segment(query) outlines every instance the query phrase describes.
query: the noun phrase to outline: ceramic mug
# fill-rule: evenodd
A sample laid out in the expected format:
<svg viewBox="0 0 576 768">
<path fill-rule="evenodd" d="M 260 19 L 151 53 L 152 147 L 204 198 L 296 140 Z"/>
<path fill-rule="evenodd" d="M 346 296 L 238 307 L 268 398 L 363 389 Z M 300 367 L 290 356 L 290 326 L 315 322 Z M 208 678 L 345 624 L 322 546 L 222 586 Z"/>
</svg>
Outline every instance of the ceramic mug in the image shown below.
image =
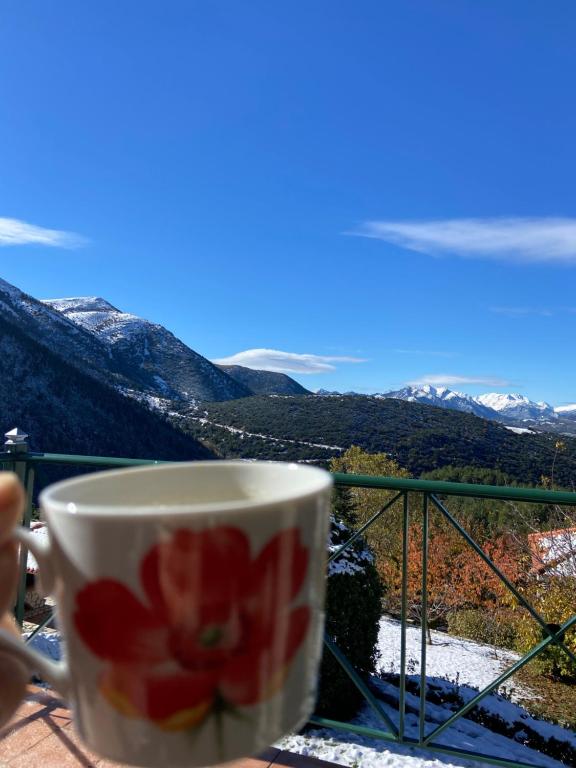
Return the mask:
<svg viewBox="0 0 576 768">
<path fill-rule="evenodd" d="M 322 643 L 326 548 L 332 482 L 328 472 L 309 466 L 268 462 L 212 462 L 159 465 L 102 472 L 56 483 L 41 493 L 40 502 L 49 530 L 49 542 L 43 547 L 22 529 L 14 534 L 32 550 L 39 563 L 43 592 L 55 594 L 67 660 L 53 663 L 5 634 L 0 635 L 0 648 L 17 654 L 70 701 L 75 726 L 87 747 L 105 758 L 138 766 L 208 766 L 256 753 L 306 722 L 313 708 Z"/>
</svg>

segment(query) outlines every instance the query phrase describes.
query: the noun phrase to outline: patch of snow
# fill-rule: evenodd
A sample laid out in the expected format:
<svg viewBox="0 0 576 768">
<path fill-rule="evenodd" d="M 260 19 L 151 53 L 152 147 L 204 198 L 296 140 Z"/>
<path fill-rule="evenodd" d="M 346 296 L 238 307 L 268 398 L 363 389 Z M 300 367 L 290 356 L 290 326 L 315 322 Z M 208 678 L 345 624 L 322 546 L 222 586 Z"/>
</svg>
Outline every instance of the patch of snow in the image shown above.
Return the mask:
<svg viewBox="0 0 576 768">
<path fill-rule="evenodd" d="M 505 425 L 505 428 L 517 434 L 533 434 L 533 430 L 527 428 L 515 427 Z"/>
<path fill-rule="evenodd" d="M 60 660 L 62 655 L 61 650 L 61 646 L 60 633 L 53 631 L 42 631 L 35 635 L 29 645 L 33 649 L 45 656 L 56 661 Z M 26 639 L 29 637 L 30 633 L 25 633 L 23 637 Z"/>
<path fill-rule="evenodd" d="M 268 441 L 282 444 L 286 443 L 339 451 L 343 452 L 345 450 L 343 447 L 286 438 L 279 438 L 259 433 L 253 433 L 227 425 L 211 421 L 204 417 L 189 416 L 190 419 L 203 425 L 207 425 L 228 431 L 241 437 L 241 440 L 244 436 L 259 438 Z"/>
<path fill-rule="evenodd" d="M 170 387 L 160 375 L 156 374 L 152 377 L 159 388 L 164 394 L 168 394 L 170 391 Z M 147 343 L 145 343 L 145 350 L 144 354 L 147 355 L 149 354 L 148 350 Z"/>
<path fill-rule="evenodd" d="M 163 413 L 169 413 L 169 415 L 175 415 L 180 416 L 182 415 L 169 410 L 173 405 L 173 401 L 168 398 L 164 398 L 137 390 L 119 386 L 115 388 L 124 395 L 136 400 L 154 410 L 157 410 Z M 192 400 L 189 403 L 193 405 L 196 402 Z"/>
<path fill-rule="evenodd" d="M 45 523 L 37 523 L 31 527 L 31 533 L 40 539 L 39 543 L 41 544 L 48 543 L 48 530 Z M 39 567 L 35 557 L 30 550 L 27 554 L 27 565 L 26 569 L 28 574 L 34 574 L 38 573 Z"/>
<path fill-rule="evenodd" d="M 48 305 L 57 310 L 64 313 L 70 312 L 107 311 L 118 312 L 118 309 L 102 298 L 93 296 L 91 297 L 75 297 L 52 299 L 47 299 L 41 300 L 44 304 Z"/>
<path fill-rule="evenodd" d="M 576 528 L 571 527 L 552 531 L 529 534 L 528 538 L 532 552 L 532 560 L 534 568 L 541 569 L 549 575 L 560 576 L 576 576 Z"/>
<path fill-rule="evenodd" d="M 558 418 L 554 410 L 551 405 L 543 401 L 535 402 L 520 394 L 516 393 L 505 394 L 499 393 L 487 393 L 474 398 L 475 401 L 501 414 L 512 417 L 523 418 L 533 418 L 540 419 L 544 417 L 551 418 Z"/>
<path fill-rule="evenodd" d="M 371 563 L 374 561 L 374 556 L 370 549 L 368 549 L 363 539 L 360 538 L 349 547 L 343 551 L 339 557 L 328 563 L 328 575 L 342 574 L 353 575 L 364 571 L 366 562 Z M 331 526 L 330 539 L 328 547 L 328 554 L 331 555 L 339 550 L 353 533 L 346 524 L 341 521 L 331 517 Z"/>
<path fill-rule="evenodd" d="M 431 633 L 433 644 L 427 646 L 426 670 L 428 675 L 434 677 L 441 677 L 447 674 L 461 684 L 466 684 L 479 688 L 483 688 L 499 676 L 501 672 L 520 658 L 516 653 L 433 630 Z M 400 672 L 400 622 L 384 616 L 380 623 L 378 646 L 380 654 L 379 669 L 383 672 Z M 416 674 L 420 672 L 420 628 L 415 626 L 407 626 L 406 645 L 407 658 L 410 662 L 410 672 Z M 505 684 L 516 699 L 530 697 L 530 693 L 512 678 Z"/>
<path fill-rule="evenodd" d="M 153 324 L 135 315 L 120 311 L 104 299 L 97 297 L 77 297 L 72 298 L 43 300 L 44 304 L 58 311 L 65 317 L 77 325 L 94 334 L 98 335 L 100 339 L 109 344 L 114 344 L 119 341 L 144 333 L 151 328 Z"/>
</svg>

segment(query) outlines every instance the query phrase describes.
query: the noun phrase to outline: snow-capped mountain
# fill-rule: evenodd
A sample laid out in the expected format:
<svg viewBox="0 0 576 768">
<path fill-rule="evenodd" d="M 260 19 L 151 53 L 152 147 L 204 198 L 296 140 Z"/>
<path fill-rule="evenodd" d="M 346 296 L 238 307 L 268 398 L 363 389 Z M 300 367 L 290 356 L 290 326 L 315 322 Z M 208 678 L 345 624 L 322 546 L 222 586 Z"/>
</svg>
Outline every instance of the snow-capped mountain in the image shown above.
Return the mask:
<svg viewBox="0 0 576 768">
<path fill-rule="evenodd" d="M 414 386 L 410 385 L 399 390 L 376 395 L 375 397 L 399 399 L 409 402 L 417 402 L 469 413 L 485 418 L 494 418 L 494 412 L 476 399 L 463 393 L 444 388 L 437 388 L 431 385 Z"/>
<path fill-rule="evenodd" d="M 540 421 L 557 419 L 558 417 L 553 407 L 544 401 L 535 402 L 530 400 L 524 396 L 516 393 L 507 394 L 493 393 L 488 393 L 473 398 L 479 403 L 491 409 L 501 415 L 517 420 L 531 420 Z"/>
<path fill-rule="evenodd" d="M 570 406 L 562 406 L 555 409 L 545 401 L 535 402 L 522 395 L 515 393 L 508 394 L 490 393 L 477 396 L 472 396 L 445 388 L 437 388 L 430 385 L 423 385 L 419 386 L 411 385 L 399 390 L 385 393 L 375 397 L 402 399 L 409 402 L 417 402 L 472 413 L 483 418 L 508 422 L 513 421 L 526 421 L 544 423 L 556 422 L 560 418 L 576 418 L 576 405 Z"/>
<path fill-rule="evenodd" d="M 559 416 L 570 417 L 576 417 L 576 404 L 572 404 L 568 405 L 555 407 L 554 410 Z"/>
<path fill-rule="evenodd" d="M 73 360 L 75 365 L 83 369 L 93 377 L 112 383 L 126 383 L 124 379 L 113 370 L 108 349 L 102 342 L 58 312 L 0 278 L 0 316 L 11 322 L 15 322 L 24 333 L 29 334 L 39 343 L 65 359 Z"/>
<path fill-rule="evenodd" d="M 102 298 L 95 296 L 44 300 L 43 304 L 56 311 L 71 324 L 99 341 L 127 379 L 133 383 L 128 389 L 144 390 L 159 397 L 185 401 L 196 400 L 212 401 L 233 399 L 252 395 L 251 389 L 234 379 L 208 360 L 191 349 L 164 327 L 132 314 L 123 312 Z"/>
<path fill-rule="evenodd" d="M 117 390 L 129 381 L 116 371 L 104 344 L 54 310 L 0 279 L 0 355 L 2 375 L 0 379 L 0 412 L 1 434 L 17 426 L 30 435 L 31 448 L 64 453 L 119 455 L 168 459 L 209 458 L 214 455 L 196 440 L 171 426 L 165 419 L 125 397 Z M 42 482 L 46 482 L 48 475 L 44 473 Z"/>
</svg>

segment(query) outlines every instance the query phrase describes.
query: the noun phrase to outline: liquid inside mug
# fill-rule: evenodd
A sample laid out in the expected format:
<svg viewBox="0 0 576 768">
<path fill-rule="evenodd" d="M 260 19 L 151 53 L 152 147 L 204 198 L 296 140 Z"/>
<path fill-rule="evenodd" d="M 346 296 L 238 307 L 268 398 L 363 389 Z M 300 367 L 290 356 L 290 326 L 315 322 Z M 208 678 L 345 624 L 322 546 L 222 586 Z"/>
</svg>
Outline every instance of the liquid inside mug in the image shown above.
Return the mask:
<svg viewBox="0 0 576 768">
<path fill-rule="evenodd" d="M 163 465 L 103 472 L 53 484 L 39 498 L 49 530 L 49 543 L 43 546 L 23 530 L 14 534 L 31 548 L 39 563 L 43 590 L 56 596 L 59 624 L 65 643 L 65 661 L 54 664 L 4 633 L 0 637 L 0 648 L 14 652 L 70 701 L 75 726 L 86 745 L 99 755 L 123 763 L 151 767 L 207 766 L 258 753 L 284 734 L 302 727 L 313 710 L 322 645 L 326 549 L 332 481 L 327 471 L 295 464 L 214 461 Z"/>
</svg>

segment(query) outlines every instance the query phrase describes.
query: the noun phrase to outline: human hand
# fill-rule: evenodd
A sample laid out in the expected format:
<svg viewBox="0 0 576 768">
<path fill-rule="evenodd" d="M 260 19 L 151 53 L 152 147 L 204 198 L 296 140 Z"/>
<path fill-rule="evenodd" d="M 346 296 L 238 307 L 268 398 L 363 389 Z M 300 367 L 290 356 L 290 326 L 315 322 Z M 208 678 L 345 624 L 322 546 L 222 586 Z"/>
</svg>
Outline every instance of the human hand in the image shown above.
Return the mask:
<svg viewBox="0 0 576 768">
<path fill-rule="evenodd" d="M 20 632 L 11 613 L 14 602 L 18 580 L 18 544 L 10 538 L 13 528 L 21 520 L 25 499 L 24 490 L 16 475 L 10 472 L 0 472 L 0 629 L 20 639 Z M 0 728 L 8 721 L 24 697 L 29 674 L 24 664 L 8 653 L 0 652 L 0 686 L 2 693 L 0 700 Z"/>
</svg>

